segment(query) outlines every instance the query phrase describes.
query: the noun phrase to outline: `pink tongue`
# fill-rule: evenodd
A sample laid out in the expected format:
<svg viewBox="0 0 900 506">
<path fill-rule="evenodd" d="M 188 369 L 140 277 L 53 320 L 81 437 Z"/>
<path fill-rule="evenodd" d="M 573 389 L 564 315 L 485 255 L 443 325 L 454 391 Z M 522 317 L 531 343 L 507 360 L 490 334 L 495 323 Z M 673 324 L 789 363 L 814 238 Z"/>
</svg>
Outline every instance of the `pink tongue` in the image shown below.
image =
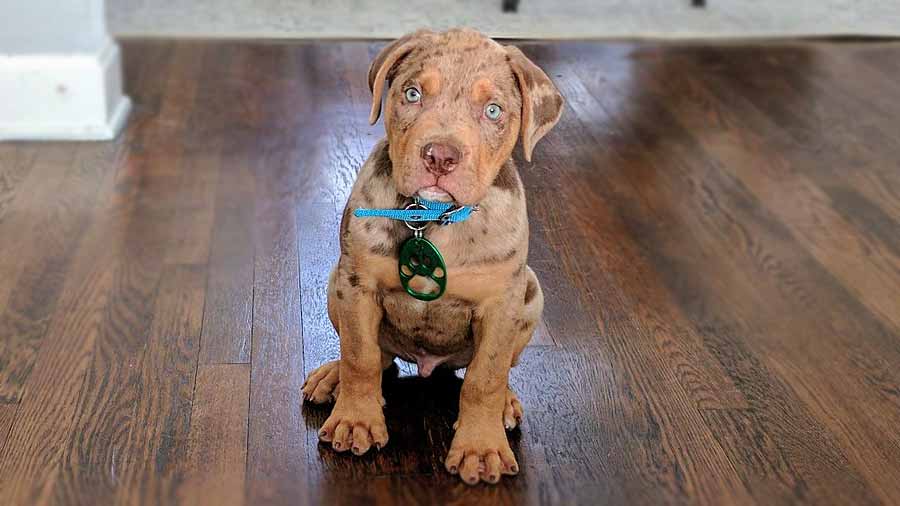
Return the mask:
<svg viewBox="0 0 900 506">
<path fill-rule="evenodd" d="M 426 378 L 430 376 L 435 368 L 442 363 L 443 359 L 437 357 L 425 355 L 417 357 L 417 363 L 419 376 Z"/>
</svg>

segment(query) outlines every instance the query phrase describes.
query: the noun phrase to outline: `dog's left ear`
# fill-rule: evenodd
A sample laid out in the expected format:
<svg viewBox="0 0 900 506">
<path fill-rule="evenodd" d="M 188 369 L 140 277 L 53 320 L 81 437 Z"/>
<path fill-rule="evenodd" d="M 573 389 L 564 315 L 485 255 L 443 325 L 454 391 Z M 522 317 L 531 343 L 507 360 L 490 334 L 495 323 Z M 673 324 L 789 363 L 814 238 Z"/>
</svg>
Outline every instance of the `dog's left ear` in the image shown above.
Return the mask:
<svg viewBox="0 0 900 506">
<path fill-rule="evenodd" d="M 560 119 L 564 103 L 564 99 L 548 76 L 516 47 L 512 46 L 505 46 L 509 63 L 517 79 L 522 97 L 522 106 L 521 137 L 525 159 L 531 162 L 532 152 L 535 145 Z"/>
<path fill-rule="evenodd" d="M 425 30 L 420 30 L 404 36 L 390 43 L 381 50 L 370 65 L 368 73 L 368 84 L 373 95 L 369 123 L 375 125 L 380 115 L 384 85 L 396 65 L 414 49 L 424 42 L 428 35 L 433 32 Z"/>
</svg>

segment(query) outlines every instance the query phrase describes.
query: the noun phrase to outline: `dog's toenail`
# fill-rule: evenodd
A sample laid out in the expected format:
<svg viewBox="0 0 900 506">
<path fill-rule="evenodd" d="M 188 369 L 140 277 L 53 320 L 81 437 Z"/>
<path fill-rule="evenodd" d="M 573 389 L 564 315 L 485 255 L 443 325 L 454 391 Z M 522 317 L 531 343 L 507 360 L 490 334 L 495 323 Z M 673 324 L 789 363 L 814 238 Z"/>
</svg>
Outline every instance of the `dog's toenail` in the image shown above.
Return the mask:
<svg viewBox="0 0 900 506">
<path fill-rule="evenodd" d="M 323 430 L 322 429 L 319 433 L 320 438 L 321 437 L 323 437 L 327 436 L 327 431 Z"/>
<path fill-rule="evenodd" d="M 376 450 L 380 451 L 382 447 L 383 446 L 379 443 L 377 443 L 375 444 Z"/>
<path fill-rule="evenodd" d="M 335 441 L 334 446 L 336 449 L 340 449 L 341 447 L 341 443 L 337 442 L 336 443 Z"/>
<path fill-rule="evenodd" d="M 511 466 L 511 470 L 513 473 L 517 473 L 518 471 L 518 467 L 516 465 L 512 465 L 514 466 Z"/>
</svg>

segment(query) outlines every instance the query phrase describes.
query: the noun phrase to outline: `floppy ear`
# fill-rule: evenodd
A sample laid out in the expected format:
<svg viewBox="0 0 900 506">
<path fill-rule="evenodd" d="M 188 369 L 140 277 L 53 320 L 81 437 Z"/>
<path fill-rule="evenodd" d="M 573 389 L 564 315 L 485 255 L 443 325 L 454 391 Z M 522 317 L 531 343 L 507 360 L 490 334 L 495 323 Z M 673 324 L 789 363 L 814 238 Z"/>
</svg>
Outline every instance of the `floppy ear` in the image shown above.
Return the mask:
<svg viewBox="0 0 900 506">
<path fill-rule="evenodd" d="M 521 137 L 525 159 L 530 162 L 534 145 L 558 122 L 562 112 L 564 101 L 556 87 L 546 74 L 522 53 L 516 46 L 505 46 L 510 65 L 517 79 L 522 97 L 522 106 Z"/>
<path fill-rule="evenodd" d="M 419 31 L 406 35 L 390 43 L 381 50 L 370 65 L 368 73 L 368 82 L 370 90 L 373 94 L 371 111 L 369 120 L 371 124 L 375 124 L 380 116 L 384 84 L 397 64 L 423 41 L 424 37 L 431 32 L 424 30 Z"/>
</svg>

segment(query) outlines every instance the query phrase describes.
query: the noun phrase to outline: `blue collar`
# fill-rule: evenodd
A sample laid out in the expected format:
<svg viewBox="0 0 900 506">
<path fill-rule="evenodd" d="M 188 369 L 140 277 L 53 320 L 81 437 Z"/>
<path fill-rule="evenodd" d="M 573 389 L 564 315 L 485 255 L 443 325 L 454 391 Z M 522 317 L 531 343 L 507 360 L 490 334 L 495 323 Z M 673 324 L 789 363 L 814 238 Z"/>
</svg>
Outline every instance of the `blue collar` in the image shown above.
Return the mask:
<svg viewBox="0 0 900 506">
<path fill-rule="evenodd" d="M 377 209 L 357 208 L 354 212 L 355 217 L 382 217 L 407 222 L 427 222 L 436 221 L 443 225 L 462 222 L 469 218 L 472 212 L 477 210 L 479 206 L 462 206 L 451 203 L 432 201 L 416 198 L 414 202 L 402 209 Z"/>
</svg>

